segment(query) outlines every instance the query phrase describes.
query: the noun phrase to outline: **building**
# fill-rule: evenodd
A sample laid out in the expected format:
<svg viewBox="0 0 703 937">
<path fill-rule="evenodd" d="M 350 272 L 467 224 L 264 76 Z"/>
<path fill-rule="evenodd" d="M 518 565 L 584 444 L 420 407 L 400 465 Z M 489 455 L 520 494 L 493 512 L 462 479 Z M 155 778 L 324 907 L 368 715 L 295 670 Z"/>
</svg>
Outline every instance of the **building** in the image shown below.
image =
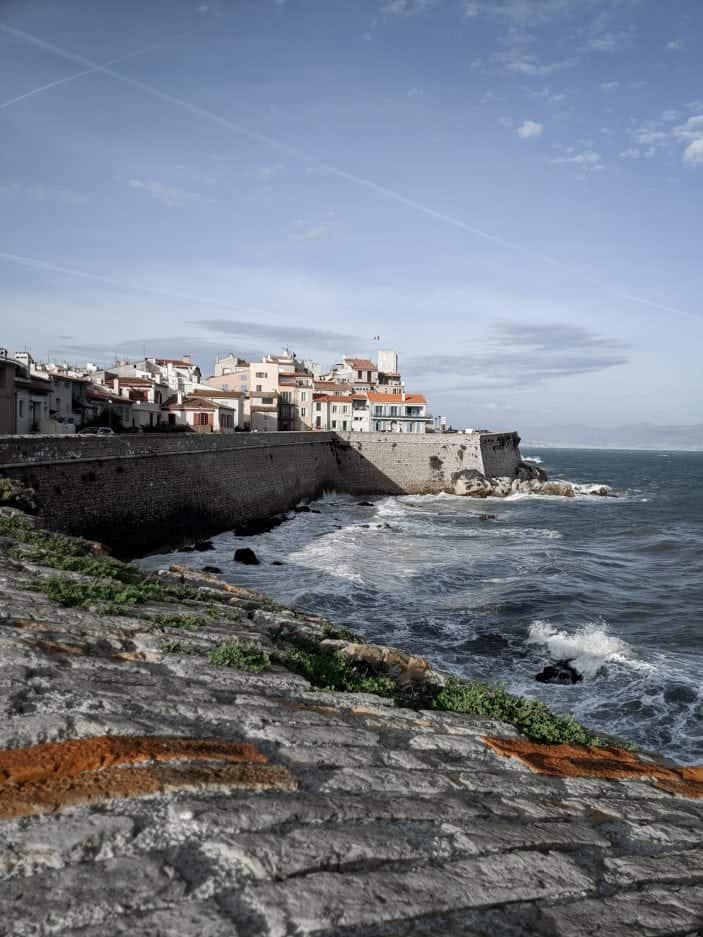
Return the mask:
<svg viewBox="0 0 703 937">
<path fill-rule="evenodd" d="M 353 406 L 354 396 L 328 395 L 316 394 L 313 401 L 313 426 L 314 430 L 349 431 L 353 430 Z"/>
<path fill-rule="evenodd" d="M 370 430 L 377 432 L 425 433 L 427 424 L 431 422 L 431 418 L 427 413 L 427 401 L 423 394 L 403 394 L 396 398 L 383 393 L 371 392 L 365 395 L 368 401 L 369 407 Z"/>
<path fill-rule="evenodd" d="M 225 411 L 232 411 L 233 422 L 231 426 L 227 418 L 228 413 L 224 413 L 225 419 L 221 431 L 243 430 L 244 426 L 244 395 L 238 391 L 227 391 L 214 388 L 207 388 L 202 386 L 192 392 L 192 397 L 207 399 L 221 407 Z"/>
<path fill-rule="evenodd" d="M 20 367 L 19 363 L 13 359 L 9 358 L 6 349 L 0 349 L 0 435 L 17 433 L 17 401 L 15 381 L 16 375 Z"/>
<path fill-rule="evenodd" d="M 166 414 L 168 424 L 173 427 L 178 426 L 186 427 L 192 431 L 200 433 L 225 432 L 235 432 L 235 409 L 231 406 L 218 403 L 203 396 L 195 395 L 186 395 L 179 392 L 167 400 L 163 406 L 163 410 Z"/>
</svg>

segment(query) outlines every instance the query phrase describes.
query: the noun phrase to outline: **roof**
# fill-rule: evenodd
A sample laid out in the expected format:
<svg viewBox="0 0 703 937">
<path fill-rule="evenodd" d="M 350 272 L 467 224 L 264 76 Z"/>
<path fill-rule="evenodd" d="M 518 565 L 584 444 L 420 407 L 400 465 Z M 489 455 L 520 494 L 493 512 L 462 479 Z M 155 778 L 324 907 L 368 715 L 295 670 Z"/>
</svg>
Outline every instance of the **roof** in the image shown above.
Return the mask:
<svg viewBox="0 0 703 937">
<path fill-rule="evenodd" d="M 351 403 L 356 399 L 361 399 L 358 397 L 354 397 L 350 395 L 321 395 L 315 394 L 313 398 L 314 402 L 337 403 Z"/>
<path fill-rule="evenodd" d="M 378 369 L 376 364 L 368 359 L 359 358 L 361 359 L 345 357 L 344 362 L 349 363 L 352 368 L 359 370 L 370 370 L 377 371 Z"/>
<path fill-rule="evenodd" d="M 396 405 L 401 404 L 426 404 L 426 399 L 424 395 L 416 394 L 409 394 L 397 395 L 370 391 L 365 394 L 369 401 L 375 403 L 388 403 Z"/>
<path fill-rule="evenodd" d="M 257 412 L 278 412 L 278 407 L 269 405 L 252 405 L 250 410 Z"/>
<path fill-rule="evenodd" d="M 166 365 L 171 364 L 171 365 L 189 368 L 192 367 L 198 367 L 191 362 L 189 362 L 177 359 L 157 358 L 153 358 L 155 363 L 161 365 Z"/>
<path fill-rule="evenodd" d="M 234 399 L 244 397 L 243 393 L 239 391 L 221 390 L 217 388 L 212 388 L 207 390 L 203 389 L 197 389 L 191 392 L 191 396 L 208 398 L 213 399 L 219 398 Z"/>
<path fill-rule="evenodd" d="M 219 409 L 218 405 L 206 398 L 198 398 L 191 396 L 185 397 L 180 405 L 177 401 L 177 396 L 173 396 L 168 399 L 163 406 L 163 409 L 174 410 L 199 410 L 214 411 Z"/>
<path fill-rule="evenodd" d="M 120 405 L 131 406 L 131 401 L 115 392 L 111 392 L 109 389 L 99 390 L 96 386 L 91 384 L 86 387 L 86 397 L 91 400 Z"/>
</svg>

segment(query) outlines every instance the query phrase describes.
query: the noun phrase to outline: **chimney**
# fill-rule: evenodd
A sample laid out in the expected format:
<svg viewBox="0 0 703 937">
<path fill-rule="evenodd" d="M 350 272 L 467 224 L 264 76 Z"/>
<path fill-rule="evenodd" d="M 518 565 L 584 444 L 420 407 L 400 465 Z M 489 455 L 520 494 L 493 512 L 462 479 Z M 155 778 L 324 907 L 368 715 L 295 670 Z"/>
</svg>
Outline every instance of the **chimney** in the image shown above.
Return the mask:
<svg viewBox="0 0 703 937">
<path fill-rule="evenodd" d="M 186 354 L 182 355 L 182 360 L 188 364 L 192 363 L 191 362 L 191 355 L 189 354 Z"/>
<path fill-rule="evenodd" d="M 177 404 L 180 405 L 183 403 L 183 393 L 180 389 L 177 392 Z"/>
<path fill-rule="evenodd" d="M 119 379 L 120 378 L 116 377 L 113 380 L 113 390 L 115 393 L 119 393 Z"/>
</svg>

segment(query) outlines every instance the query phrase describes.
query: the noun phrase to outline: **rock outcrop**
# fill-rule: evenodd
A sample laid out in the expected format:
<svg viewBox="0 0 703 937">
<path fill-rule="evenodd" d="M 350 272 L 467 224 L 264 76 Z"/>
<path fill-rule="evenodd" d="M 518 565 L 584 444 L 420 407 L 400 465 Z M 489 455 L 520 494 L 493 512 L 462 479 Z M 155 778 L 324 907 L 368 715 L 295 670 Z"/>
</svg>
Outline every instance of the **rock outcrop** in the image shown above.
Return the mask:
<svg viewBox="0 0 703 937">
<path fill-rule="evenodd" d="M 248 937 L 406 935 L 560 937 L 696 934 L 703 918 L 703 771 L 677 768 L 615 748 L 535 744 L 496 718 L 423 708 L 418 693 L 442 679 L 424 659 L 346 635 L 317 616 L 279 607 L 263 596 L 179 565 L 139 581 L 128 568 L 73 542 L 62 542 L 61 554 L 41 554 L 41 529 L 18 538 L 4 525 L 0 574 L 0 934 L 21 935 Z M 317 652 L 390 681 L 410 699 L 405 708 L 373 693 L 318 690 L 275 657 L 281 645 L 315 664 Z M 59 568 L 67 558 L 88 557 L 83 570 Z M 100 590 L 95 589 L 95 563 L 104 563 Z"/>
<path fill-rule="evenodd" d="M 454 494 L 473 498 L 502 497 L 518 494 L 533 494 L 574 498 L 576 491 L 574 485 L 568 482 L 556 481 L 549 481 L 546 473 L 540 466 L 522 461 L 518 467 L 514 477 L 487 477 L 476 470 L 464 470 L 452 475 L 452 490 Z M 608 486 L 592 486 L 587 493 L 605 496 L 610 494 Z"/>
</svg>

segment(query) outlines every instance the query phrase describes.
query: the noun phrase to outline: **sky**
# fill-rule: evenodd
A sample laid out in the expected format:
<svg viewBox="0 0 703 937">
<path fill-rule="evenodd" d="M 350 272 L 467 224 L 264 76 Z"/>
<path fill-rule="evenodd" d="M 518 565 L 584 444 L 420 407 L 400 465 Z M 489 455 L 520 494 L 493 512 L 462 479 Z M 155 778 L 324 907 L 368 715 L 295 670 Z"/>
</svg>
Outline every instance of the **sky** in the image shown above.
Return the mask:
<svg viewBox="0 0 703 937">
<path fill-rule="evenodd" d="M 703 3 L 696 0 L 155 0 L 0 0 L 0 346 L 54 359 L 109 364 L 119 357 L 192 355 L 209 375 L 216 353 L 250 356 L 290 349 L 327 367 L 347 354 L 375 355 L 378 349 L 396 349 L 409 392 L 426 392 L 432 413 L 445 415 L 455 425 L 503 429 L 570 423 L 610 426 L 638 422 L 690 424 L 703 422 L 703 58 Z"/>
</svg>

